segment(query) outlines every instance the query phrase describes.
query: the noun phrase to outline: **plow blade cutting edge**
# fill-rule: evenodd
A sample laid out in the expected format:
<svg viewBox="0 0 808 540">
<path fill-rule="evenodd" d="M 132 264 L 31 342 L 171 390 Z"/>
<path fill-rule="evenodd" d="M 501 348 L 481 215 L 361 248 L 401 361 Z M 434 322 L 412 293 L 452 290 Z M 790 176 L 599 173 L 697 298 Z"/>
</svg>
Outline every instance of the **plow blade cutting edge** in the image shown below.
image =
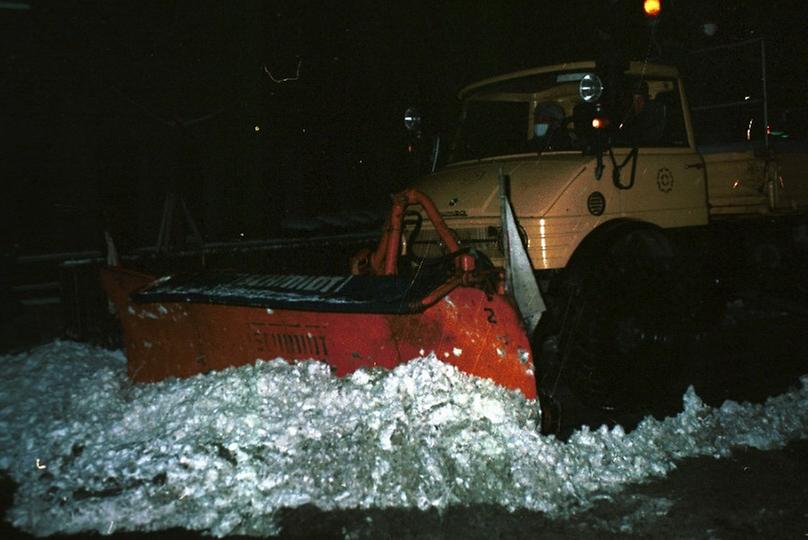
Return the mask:
<svg viewBox="0 0 808 540">
<path fill-rule="evenodd" d="M 527 399 L 536 399 L 537 392 L 531 348 L 525 324 L 501 269 L 478 270 L 474 256 L 461 250 L 429 199 L 412 190 L 398 194 L 376 252 L 362 254 L 352 261 L 353 274 L 345 276 L 276 275 L 208 272 L 159 278 L 112 265 L 102 270 L 102 285 L 115 306 L 122 325 L 130 378 L 136 382 L 154 382 L 170 377 L 183 377 L 278 358 L 293 361 L 313 359 L 328 363 L 339 377 L 363 367 L 391 367 L 428 353 L 466 373 L 491 380 L 504 387 L 522 392 Z M 420 204 L 436 226 L 451 254 L 447 271 L 440 273 L 415 272 L 414 276 L 399 275 L 398 254 L 403 213 L 412 204 Z M 537 319 L 535 310 L 530 315 L 531 327 Z"/>
</svg>

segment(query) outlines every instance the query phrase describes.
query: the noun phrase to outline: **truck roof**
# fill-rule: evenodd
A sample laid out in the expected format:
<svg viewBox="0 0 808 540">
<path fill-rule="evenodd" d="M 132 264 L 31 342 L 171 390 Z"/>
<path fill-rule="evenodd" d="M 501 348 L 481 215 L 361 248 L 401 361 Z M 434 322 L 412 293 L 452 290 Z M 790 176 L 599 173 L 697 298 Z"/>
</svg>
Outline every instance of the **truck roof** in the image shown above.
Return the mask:
<svg viewBox="0 0 808 540">
<path fill-rule="evenodd" d="M 594 70 L 596 65 L 594 61 L 579 61 L 532 68 L 489 78 L 473 83 L 461 89 L 457 96 L 462 100 L 470 93 L 476 89 L 490 84 L 551 72 L 585 70 Z M 629 65 L 628 73 L 635 74 L 643 74 L 656 77 L 671 78 L 679 78 L 679 73 L 676 67 L 667 65 L 647 63 L 633 60 Z"/>
</svg>

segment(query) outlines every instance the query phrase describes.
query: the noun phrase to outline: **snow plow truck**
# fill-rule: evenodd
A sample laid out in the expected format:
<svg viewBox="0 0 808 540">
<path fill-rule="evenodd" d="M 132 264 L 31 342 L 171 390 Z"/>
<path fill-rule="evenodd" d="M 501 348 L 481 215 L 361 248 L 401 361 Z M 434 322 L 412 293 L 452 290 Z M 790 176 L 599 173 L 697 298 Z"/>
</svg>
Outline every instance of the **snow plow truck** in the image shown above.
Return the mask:
<svg viewBox="0 0 808 540">
<path fill-rule="evenodd" d="M 683 82 L 676 68 L 644 62 L 627 63 L 617 74 L 592 62 L 575 62 L 520 71 L 473 84 L 461 91 L 462 115 L 443 168 L 416 181 L 412 188 L 397 195 L 376 249 L 357 253 L 346 276 L 261 275 L 215 272 L 159 278 L 112 266 L 103 271 L 103 283 L 121 318 L 131 378 L 146 382 L 245 364 L 258 358 L 317 359 L 329 363 L 339 376 L 363 367 L 389 367 L 429 353 L 471 375 L 487 378 L 540 402 L 546 432 L 558 425 L 558 408 L 551 404 L 559 384 L 566 384 L 579 399 L 601 408 L 621 408 L 660 399 L 666 382 L 678 367 L 677 337 L 710 317 L 715 280 L 702 278 L 718 253 L 774 230 L 785 243 L 798 244 L 806 231 L 808 154 L 802 149 L 750 138 L 746 143 L 697 147 L 693 122 Z M 750 251 L 766 261 L 768 242 Z M 541 357 L 549 342 L 555 350 L 551 360 Z"/>
</svg>

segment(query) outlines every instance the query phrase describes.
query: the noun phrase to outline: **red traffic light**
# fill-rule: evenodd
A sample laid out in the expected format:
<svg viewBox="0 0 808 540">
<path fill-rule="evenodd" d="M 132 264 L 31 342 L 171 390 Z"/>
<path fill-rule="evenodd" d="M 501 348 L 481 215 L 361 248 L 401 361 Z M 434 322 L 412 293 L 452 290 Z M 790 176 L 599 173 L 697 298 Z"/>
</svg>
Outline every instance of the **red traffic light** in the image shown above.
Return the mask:
<svg viewBox="0 0 808 540">
<path fill-rule="evenodd" d="M 661 10 L 661 0 L 644 0 L 643 7 L 646 16 L 650 17 L 654 17 L 658 16 Z"/>
</svg>

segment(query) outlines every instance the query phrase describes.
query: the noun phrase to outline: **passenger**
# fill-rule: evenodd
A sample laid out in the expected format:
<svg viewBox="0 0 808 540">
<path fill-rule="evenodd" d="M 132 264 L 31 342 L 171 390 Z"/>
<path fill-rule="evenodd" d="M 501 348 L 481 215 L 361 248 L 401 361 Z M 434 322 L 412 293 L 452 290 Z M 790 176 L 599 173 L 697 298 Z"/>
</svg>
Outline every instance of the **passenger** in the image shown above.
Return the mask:
<svg viewBox="0 0 808 540">
<path fill-rule="evenodd" d="M 561 106 L 554 102 L 546 102 L 536 106 L 534 113 L 533 136 L 529 141 L 529 146 L 530 150 L 539 152 L 543 151 L 562 150 L 567 150 L 571 149 L 571 140 L 569 135 L 563 125 L 564 117 L 564 112 Z"/>
</svg>

